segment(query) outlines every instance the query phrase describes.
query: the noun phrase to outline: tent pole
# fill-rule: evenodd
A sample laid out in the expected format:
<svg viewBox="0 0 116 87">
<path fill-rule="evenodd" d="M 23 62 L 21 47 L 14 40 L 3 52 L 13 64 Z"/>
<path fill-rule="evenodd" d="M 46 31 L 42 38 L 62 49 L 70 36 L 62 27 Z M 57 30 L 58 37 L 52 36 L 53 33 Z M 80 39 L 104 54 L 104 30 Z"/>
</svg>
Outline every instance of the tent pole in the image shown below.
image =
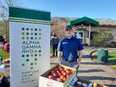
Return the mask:
<svg viewBox="0 0 116 87">
<path fill-rule="evenodd" d="M 91 43 L 91 25 L 89 23 L 89 44 L 88 44 L 90 47 Z"/>
</svg>

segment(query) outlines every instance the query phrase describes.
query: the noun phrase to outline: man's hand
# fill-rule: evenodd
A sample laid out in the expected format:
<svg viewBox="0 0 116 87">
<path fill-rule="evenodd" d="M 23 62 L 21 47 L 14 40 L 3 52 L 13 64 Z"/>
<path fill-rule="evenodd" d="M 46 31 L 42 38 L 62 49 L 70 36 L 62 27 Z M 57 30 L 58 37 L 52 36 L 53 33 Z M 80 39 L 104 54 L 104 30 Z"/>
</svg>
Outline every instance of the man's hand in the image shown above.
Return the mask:
<svg viewBox="0 0 116 87">
<path fill-rule="evenodd" d="M 77 60 L 77 64 L 80 65 L 81 59 L 82 58 L 78 58 Z"/>
<path fill-rule="evenodd" d="M 58 58 L 58 64 L 61 64 L 61 58 Z"/>
</svg>

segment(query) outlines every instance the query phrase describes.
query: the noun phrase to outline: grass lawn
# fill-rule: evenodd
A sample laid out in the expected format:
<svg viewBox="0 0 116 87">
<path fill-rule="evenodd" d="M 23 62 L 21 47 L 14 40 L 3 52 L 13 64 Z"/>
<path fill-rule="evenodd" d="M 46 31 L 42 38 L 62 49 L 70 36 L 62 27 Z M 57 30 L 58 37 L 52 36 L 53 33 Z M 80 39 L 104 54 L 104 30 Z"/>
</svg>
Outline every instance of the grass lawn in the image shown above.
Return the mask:
<svg viewBox="0 0 116 87">
<path fill-rule="evenodd" d="M 114 70 L 116 70 L 116 65 L 112 65 L 111 68 Z"/>
<path fill-rule="evenodd" d="M 110 66 L 112 67 L 112 69 L 116 70 L 116 51 L 113 51 L 109 52 L 109 62 L 114 65 Z"/>
<path fill-rule="evenodd" d="M 2 58 L 4 59 L 8 59 L 9 57 L 9 53 L 8 53 L 1 48 L 0 49 L 0 56 L 4 57 Z"/>
<path fill-rule="evenodd" d="M 109 62 L 111 63 L 115 63 L 116 65 L 116 51 L 111 51 L 113 52 L 109 52 Z"/>
</svg>

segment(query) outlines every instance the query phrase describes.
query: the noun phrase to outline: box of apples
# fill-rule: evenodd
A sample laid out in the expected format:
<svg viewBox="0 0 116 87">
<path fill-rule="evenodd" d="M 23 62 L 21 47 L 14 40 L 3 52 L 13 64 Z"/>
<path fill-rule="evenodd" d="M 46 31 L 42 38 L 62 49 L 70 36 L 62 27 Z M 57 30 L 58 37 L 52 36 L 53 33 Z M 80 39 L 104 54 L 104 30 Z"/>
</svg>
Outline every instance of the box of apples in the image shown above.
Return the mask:
<svg viewBox="0 0 116 87">
<path fill-rule="evenodd" d="M 74 74 L 76 70 L 73 68 L 63 65 L 56 65 L 56 66 L 46 72 L 39 77 L 39 87 L 64 87 L 65 82 Z"/>
</svg>

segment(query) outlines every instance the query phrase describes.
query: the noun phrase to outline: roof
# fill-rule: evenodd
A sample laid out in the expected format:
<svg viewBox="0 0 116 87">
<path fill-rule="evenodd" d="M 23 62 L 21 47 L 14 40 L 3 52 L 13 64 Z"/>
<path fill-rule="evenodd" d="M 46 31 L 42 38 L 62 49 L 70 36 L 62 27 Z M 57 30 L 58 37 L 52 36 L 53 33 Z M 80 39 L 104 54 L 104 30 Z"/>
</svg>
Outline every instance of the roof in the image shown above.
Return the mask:
<svg viewBox="0 0 116 87">
<path fill-rule="evenodd" d="M 42 11 L 35 10 L 22 8 L 13 7 L 9 7 L 9 17 L 23 18 L 28 19 L 32 19 L 41 20 L 50 21 L 51 20 L 51 16 L 50 12 Z"/>
<path fill-rule="evenodd" d="M 71 25 L 73 26 L 74 25 L 81 25 L 82 24 L 87 25 L 98 26 L 99 24 L 99 22 L 93 19 L 86 17 L 81 17 L 83 18 L 79 18 L 71 21 Z"/>
</svg>

